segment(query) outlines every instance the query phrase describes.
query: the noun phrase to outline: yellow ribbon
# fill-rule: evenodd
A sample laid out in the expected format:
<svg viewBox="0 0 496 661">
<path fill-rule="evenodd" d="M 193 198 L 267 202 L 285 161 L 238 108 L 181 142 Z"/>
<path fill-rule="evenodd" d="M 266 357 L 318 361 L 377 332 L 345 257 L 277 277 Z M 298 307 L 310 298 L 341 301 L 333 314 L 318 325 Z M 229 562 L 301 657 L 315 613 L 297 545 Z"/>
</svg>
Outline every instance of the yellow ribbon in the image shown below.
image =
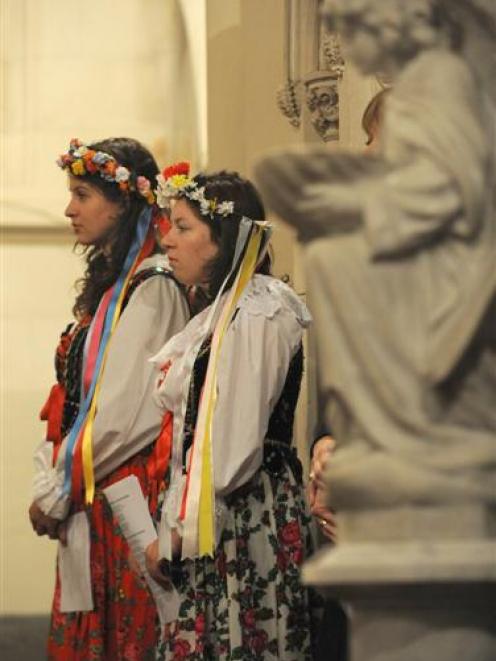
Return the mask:
<svg viewBox="0 0 496 661">
<path fill-rule="evenodd" d="M 201 483 L 199 505 L 199 556 L 208 555 L 213 557 L 215 545 L 214 516 L 214 499 L 212 461 L 212 445 L 211 440 L 213 413 L 215 408 L 216 394 L 216 381 L 217 367 L 220 350 L 226 331 L 234 313 L 238 302 L 256 267 L 264 229 L 258 225 L 254 225 L 236 282 L 230 295 L 217 326 L 212 344 L 212 374 L 208 395 L 204 437 L 202 449 Z"/>
</svg>

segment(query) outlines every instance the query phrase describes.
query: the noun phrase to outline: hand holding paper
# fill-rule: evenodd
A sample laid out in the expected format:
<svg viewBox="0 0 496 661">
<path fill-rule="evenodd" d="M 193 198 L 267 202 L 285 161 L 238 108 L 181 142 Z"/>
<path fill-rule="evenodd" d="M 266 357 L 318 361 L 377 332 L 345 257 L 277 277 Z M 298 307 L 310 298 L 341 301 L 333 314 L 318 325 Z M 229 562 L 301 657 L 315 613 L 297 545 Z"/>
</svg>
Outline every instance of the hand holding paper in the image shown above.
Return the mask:
<svg viewBox="0 0 496 661">
<path fill-rule="evenodd" d="M 157 535 L 137 478 L 132 475 L 104 489 L 104 492 L 139 567 L 142 572 L 156 602 L 157 609 L 162 626 L 177 619 L 179 606 L 179 597 L 175 588 L 165 591 L 152 577 L 147 569 L 145 559 L 145 552 L 148 546 L 157 540 Z"/>
</svg>

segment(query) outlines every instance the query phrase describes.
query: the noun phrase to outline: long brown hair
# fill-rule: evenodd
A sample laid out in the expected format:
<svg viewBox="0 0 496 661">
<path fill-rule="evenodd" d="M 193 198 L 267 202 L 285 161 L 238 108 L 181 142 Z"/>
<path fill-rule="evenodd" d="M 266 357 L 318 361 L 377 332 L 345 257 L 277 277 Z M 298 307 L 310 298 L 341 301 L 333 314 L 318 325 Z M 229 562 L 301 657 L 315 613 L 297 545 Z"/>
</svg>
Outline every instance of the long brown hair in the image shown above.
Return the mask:
<svg viewBox="0 0 496 661">
<path fill-rule="evenodd" d="M 137 223 L 141 213 L 147 204 L 146 200 L 138 194 L 122 192 L 114 182 L 106 182 L 98 173 L 81 175 L 81 179 L 100 190 L 108 201 L 119 204 L 121 210 L 117 222 L 105 239 L 105 254 L 101 243 L 82 247 L 82 251 L 86 258 L 86 269 L 83 277 L 76 282 L 77 295 L 73 308 L 73 313 L 77 319 L 94 314 L 104 292 L 116 282 L 136 232 Z M 129 138 L 110 138 L 88 145 L 94 150 L 106 152 L 115 158 L 119 164 L 127 168 L 138 176 L 144 176 L 154 185 L 156 176 L 159 171 L 156 161 L 147 148 L 137 141 Z M 76 243 L 76 248 L 81 245 Z"/>
</svg>

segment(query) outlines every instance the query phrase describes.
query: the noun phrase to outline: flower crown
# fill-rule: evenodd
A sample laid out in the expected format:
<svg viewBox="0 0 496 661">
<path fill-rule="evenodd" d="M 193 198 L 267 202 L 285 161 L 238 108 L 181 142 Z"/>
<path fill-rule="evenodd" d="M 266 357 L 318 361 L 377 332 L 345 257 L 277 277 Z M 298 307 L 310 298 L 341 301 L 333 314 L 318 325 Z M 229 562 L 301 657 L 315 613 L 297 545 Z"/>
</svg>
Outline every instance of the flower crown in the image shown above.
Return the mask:
<svg viewBox="0 0 496 661">
<path fill-rule="evenodd" d="M 85 145 L 78 139 L 71 139 L 68 151 L 57 159 L 57 165 L 62 169 L 67 169 L 74 176 L 92 175 L 98 173 L 102 179 L 108 182 L 116 183 L 123 192 L 136 192 L 146 199 L 147 203 L 151 205 L 155 203 L 156 199 L 150 181 L 143 175 L 137 176 L 124 166 L 120 165 L 114 157 L 104 151 L 97 151 Z"/>
<path fill-rule="evenodd" d="M 201 186 L 193 179 L 189 177 L 190 165 L 185 162 L 181 162 L 164 169 L 161 174 L 157 175 L 158 186 L 156 191 L 157 203 L 161 208 L 168 208 L 170 205 L 170 200 L 181 197 L 185 197 L 199 205 L 201 215 L 213 218 L 215 214 L 225 217 L 234 212 L 234 202 L 230 201 L 225 201 L 218 203 L 215 198 L 210 199 L 205 196 L 205 186 Z"/>
</svg>

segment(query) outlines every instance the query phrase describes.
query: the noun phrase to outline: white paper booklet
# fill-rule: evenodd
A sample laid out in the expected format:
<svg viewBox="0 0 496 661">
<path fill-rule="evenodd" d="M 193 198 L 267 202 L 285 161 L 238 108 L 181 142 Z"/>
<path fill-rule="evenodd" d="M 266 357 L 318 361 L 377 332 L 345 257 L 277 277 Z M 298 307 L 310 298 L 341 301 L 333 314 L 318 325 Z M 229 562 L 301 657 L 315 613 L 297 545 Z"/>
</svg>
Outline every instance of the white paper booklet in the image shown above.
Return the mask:
<svg viewBox="0 0 496 661">
<path fill-rule="evenodd" d="M 152 578 L 146 569 L 145 558 L 145 551 L 148 545 L 157 539 L 157 534 L 138 480 L 136 476 L 132 475 L 119 481 L 104 489 L 104 492 L 134 557 L 140 568 L 156 602 L 157 609 L 162 626 L 177 619 L 179 608 L 179 596 L 176 590 L 166 591 Z"/>
<path fill-rule="evenodd" d="M 93 604 L 90 567 L 90 535 L 89 524 L 86 512 L 82 511 L 69 517 L 67 531 L 67 546 L 63 546 L 59 541 L 58 548 L 58 564 L 61 587 L 61 603 L 60 608 L 61 612 L 88 611 L 93 610 Z"/>
</svg>

